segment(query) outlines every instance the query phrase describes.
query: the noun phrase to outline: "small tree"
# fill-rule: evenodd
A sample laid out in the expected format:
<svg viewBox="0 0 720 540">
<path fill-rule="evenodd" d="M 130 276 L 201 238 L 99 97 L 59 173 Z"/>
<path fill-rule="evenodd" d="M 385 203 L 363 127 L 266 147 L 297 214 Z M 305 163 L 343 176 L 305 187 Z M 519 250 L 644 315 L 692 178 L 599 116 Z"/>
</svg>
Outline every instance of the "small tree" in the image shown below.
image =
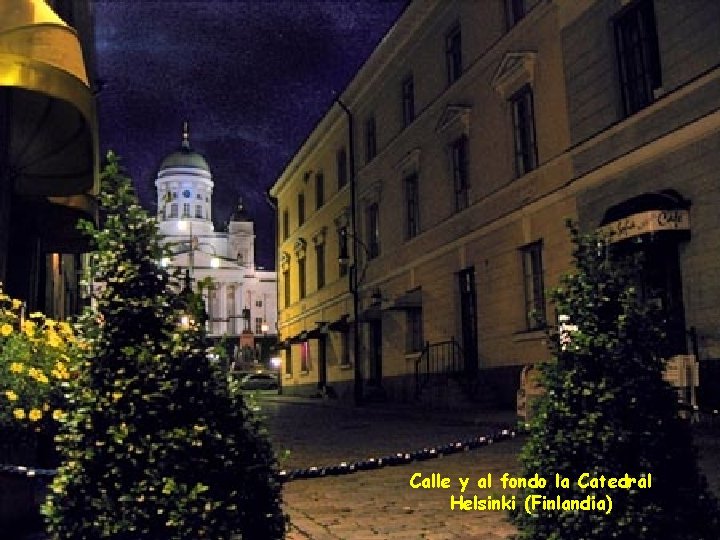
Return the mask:
<svg viewBox="0 0 720 540">
<path fill-rule="evenodd" d="M 688 425 L 678 417 L 676 393 L 663 379 L 664 334 L 660 329 L 662 313 L 639 299 L 634 286 L 634 273 L 642 261 L 613 255 L 600 237 L 581 235 L 570 225 L 574 247 L 575 273 L 564 278 L 552 296 L 558 315 L 567 315 L 576 329 L 562 336 L 555 334 L 551 339 L 554 361 L 543 366 L 542 377 L 546 392 L 538 401 L 537 415 L 531 422 L 529 438 L 520 457 L 526 477 L 536 473 L 549 480 L 545 489 L 529 489 L 519 494 L 522 499 L 534 493 L 552 499 L 583 499 L 591 494 L 610 495 L 614 504 L 610 515 L 589 511 L 538 510 L 534 516 L 519 508 L 511 515 L 523 540 L 611 540 L 708 540 L 720 538 L 717 504 L 699 471 Z M 625 473 L 637 478 L 652 473 L 652 487 L 648 489 L 580 490 L 575 481 L 585 472 L 594 477 L 622 477 Z M 570 488 L 555 488 L 555 473 L 570 479 Z"/>
<path fill-rule="evenodd" d="M 178 296 L 170 291 L 170 277 L 157 263 L 165 253 L 158 240 L 157 225 L 138 204 L 129 179 L 121 173 L 117 157 L 110 154 L 102 178 L 103 225 L 99 231 L 85 224 L 95 243 L 95 279 L 102 283 L 94 311 L 87 311 L 79 326 L 90 345 L 72 392 L 73 408 L 58 440 L 62 461 L 44 508 L 49 534 L 54 540 L 89 539 L 166 540 L 251 538 L 276 539 L 284 536 L 284 518 L 280 506 L 280 486 L 275 480 L 275 462 L 271 447 L 240 397 L 230 396 L 224 375 L 208 356 L 205 335 L 198 324 L 181 329 Z"/>
</svg>

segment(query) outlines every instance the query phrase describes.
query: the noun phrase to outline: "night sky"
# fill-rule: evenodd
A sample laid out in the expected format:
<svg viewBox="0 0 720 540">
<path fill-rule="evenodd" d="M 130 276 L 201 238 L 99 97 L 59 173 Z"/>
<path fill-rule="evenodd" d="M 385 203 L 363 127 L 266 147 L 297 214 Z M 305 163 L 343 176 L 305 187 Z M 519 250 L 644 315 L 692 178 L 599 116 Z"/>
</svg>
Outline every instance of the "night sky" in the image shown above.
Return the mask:
<svg viewBox="0 0 720 540">
<path fill-rule="evenodd" d="M 101 155 L 111 148 L 121 156 L 139 191 L 143 204 L 154 213 L 157 209 L 154 182 L 162 158 L 180 147 L 183 121 L 189 121 L 191 146 L 207 158 L 215 183 L 213 202 L 216 230 L 225 223 L 240 196 L 256 225 L 258 266 L 274 267 L 274 217 L 264 195 L 297 149 L 403 10 L 407 0 L 322 1 L 316 0 L 193 1 L 95 0 L 97 68 L 100 81 L 99 106 Z"/>
</svg>

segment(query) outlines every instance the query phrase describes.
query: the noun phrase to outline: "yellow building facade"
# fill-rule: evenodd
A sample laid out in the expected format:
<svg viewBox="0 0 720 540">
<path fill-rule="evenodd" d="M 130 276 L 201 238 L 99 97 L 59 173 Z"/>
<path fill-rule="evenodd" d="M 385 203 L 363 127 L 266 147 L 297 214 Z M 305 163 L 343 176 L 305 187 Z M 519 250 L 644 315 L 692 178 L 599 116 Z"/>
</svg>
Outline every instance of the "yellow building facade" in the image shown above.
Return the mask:
<svg viewBox="0 0 720 540">
<path fill-rule="evenodd" d="M 663 2 L 606 0 L 583 1 L 472 2 L 423 0 L 411 3 L 288 164 L 270 192 L 278 200 L 279 332 L 283 345 L 283 392 L 334 395 L 349 399 L 423 400 L 439 380 L 455 389 L 445 390 L 444 399 L 513 404 L 523 365 L 548 360 L 546 330 L 558 323 L 547 293 L 570 268 L 570 245 L 565 219 L 576 219 L 584 229 L 597 228 L 627 217 L 619 207 L 605 216 L 604 211 L 636 196 L 674 187 L 648 177 L 642 187 L 623 172 L 642 162 L 655 141 L 647 133 L 671 135 L 680 124 L 694 121 L 718 104 L 709 82 L 693 96 L 688 82 L 702 76 L 713 80 L 719 41 L 708 33 L 682 46 L 701 56 L 690 65 L 675 61 L 678 32 L 692 33 L 692 21 L 703 15 L 694 9 L 669 8 Z M 674 86 L 652 89 L 654 72 L 632 64 L 631 44 L 640 43 L 640 58 L 655 58 Z M 635 43 L 631 37 L 651 23 L 657 28 Z M 708 1 L 704 14 L 717 18 L 717 9 Z M 651 199 L 647 212 L 674 209 L 654 207 Z"/>
</svg>

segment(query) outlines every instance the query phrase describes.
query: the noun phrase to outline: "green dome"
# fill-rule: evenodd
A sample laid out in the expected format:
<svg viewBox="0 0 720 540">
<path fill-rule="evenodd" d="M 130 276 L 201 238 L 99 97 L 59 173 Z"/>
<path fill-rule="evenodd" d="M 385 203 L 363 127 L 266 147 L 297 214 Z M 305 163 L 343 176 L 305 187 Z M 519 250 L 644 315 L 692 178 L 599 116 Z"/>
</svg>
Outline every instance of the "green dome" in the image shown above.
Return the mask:
<svg viewBox="0 0 720 540">
<path fill-rule="evenodd" d="M 207 162 L 203 156 L 193 151 L 188 147 L 182 147 L 181 149 L 167 156 L 163 161 L 160 167 L 160 170 L 177 167 L 201 169 L 210 172 L 210 170 Z"/>
</svg>

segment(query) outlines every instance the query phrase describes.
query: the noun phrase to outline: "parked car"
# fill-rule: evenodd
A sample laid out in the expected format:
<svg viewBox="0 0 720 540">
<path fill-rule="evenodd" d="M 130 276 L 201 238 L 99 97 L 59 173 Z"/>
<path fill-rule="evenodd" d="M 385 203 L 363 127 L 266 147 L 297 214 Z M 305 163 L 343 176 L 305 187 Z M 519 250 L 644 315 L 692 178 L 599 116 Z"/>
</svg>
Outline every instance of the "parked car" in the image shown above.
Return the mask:
<svg viewBox="0 0 720 540">
<path fill-rule="evenodd" d="M 278 384 L 277 375 L 270 373 L 251 373 L 242 377 L 239 384 L 240 389 L 245 390 L 273 390 L 278 388 Z"/>
</svg>

